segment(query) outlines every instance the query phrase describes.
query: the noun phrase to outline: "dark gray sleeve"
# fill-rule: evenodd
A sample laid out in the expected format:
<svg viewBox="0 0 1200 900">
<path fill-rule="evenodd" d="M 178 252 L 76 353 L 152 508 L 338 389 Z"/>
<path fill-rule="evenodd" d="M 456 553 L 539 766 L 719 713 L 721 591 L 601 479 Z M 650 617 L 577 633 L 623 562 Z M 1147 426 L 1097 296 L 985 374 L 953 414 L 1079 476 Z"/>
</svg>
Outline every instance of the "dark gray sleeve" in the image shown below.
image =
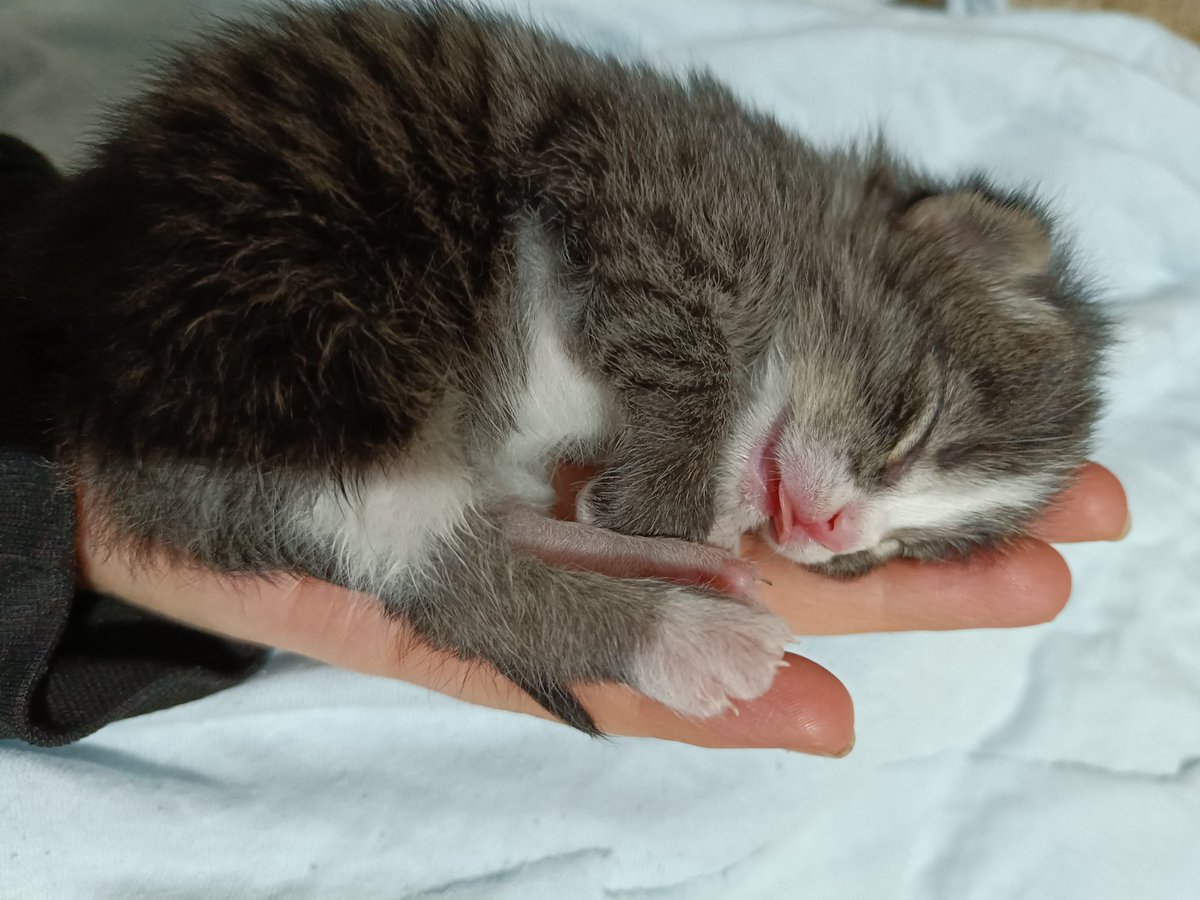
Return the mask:
<svg viewBox="0 0 1200 900">
<path fill-rule="evenodd" d="M 73 497 L 60 489 L 52 465 L 31 453 L 0 449 L 0 739 L 13 738 L 50 747 L 74 741 L 113 721 L 187 702 L 236 684 L 252 673 L 266 657 L 261 649 L 228 641 L 172 623 L 110 598 L 75 590 Z"/>
</svg>

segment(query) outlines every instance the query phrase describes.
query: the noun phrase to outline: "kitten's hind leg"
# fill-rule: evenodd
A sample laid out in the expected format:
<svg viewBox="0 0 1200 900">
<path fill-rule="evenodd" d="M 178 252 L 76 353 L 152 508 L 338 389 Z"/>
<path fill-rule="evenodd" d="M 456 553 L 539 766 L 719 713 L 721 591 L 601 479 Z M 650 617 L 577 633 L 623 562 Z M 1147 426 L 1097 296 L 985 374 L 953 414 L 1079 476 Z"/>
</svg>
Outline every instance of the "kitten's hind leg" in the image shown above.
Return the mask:
<svg viewBox="0 0 1200 900">
<path fill-rule="evenodd" d="M 789 634 L 783 622 L 756 604 L 703 587 L 559 568 L 534 556 L 564 538 L 553 522 L 528 553 L 515 548 L 502 520 L 479 511 L 469 473 L 450 459 L 441 457 L 336 483 L 290 472 L 224 471 L 192 463 L 92 469 L 83 475 L 106 501 L 102 505 L 116 532 L 168 547 L 182 555 L 225 572 L 302 571 L 378 597 L 425 641 L 462 659 L 489 663 L 567 723 L 594 734 L 595 724 L 571 691 L 575 683 L 613 681 L 627 684 L 687 715 L 707 716 L 721 711 L 730 701 L 758 696 L 770 686 Z M 620 560 L 598 531 L 560 522 L 578 563 L 593 555 Z M 715 551 L 679 543 L 662 545 L 650 555 L 693 572 L 716 563 Z"/>
<path fill-rule="evenodd" d="M 562 569 L 514 550 L 499 523 L 475 513 L 456 534 L 437 542 L 415 580 L 396 583 L 384 592 L 386 601 L 434 646 L 463 658 L 487 661 L 553 713 L 579 729 L 595 734 L 595 724 L 571 691 L 576 683 L 613 682 L 624 683 L 686 715 L 705 717 L 719 713 L 734 700 L 753 698 L 768 690 L 791 632 L 781 620 L 752 602 L 699 586 L 684 586 L 659 579 L 614 577 L 600 572 Z"/>
<path fill-rule="evenodd" d="M 683 585 L 659 578 L 619 577 L 605 573 L 656 574 L 681 580 L 723 582 L 728 591 L 745 590 L 754 574 L 719 551 L 683 542 L 630 538 L 583 526 L 534 518 L 532 512 L 509 509 L 494 517 L 476 509 L 468 486 L 449 465 L 442 476 L 423 470 L 419 479 L 381 477 L 348 493 L 332 493 L 315 504 L 313 549 L 333 555 L 328 561 L 312 560 L 310 568 L 334 572 L 335 579 L 351 588 L 376 594 L 427 643 L 462 659 L 488 662 L 566 723 L 595 734 L 595 724 L 571 691 L 575 683 L 622 682 L 686 715 L 707 716 L 721 711 L 733 700 L 755 698 L 770 686 L 790 633 L 784 622 L 749 600 L 695 584 Z"/>
</svg>

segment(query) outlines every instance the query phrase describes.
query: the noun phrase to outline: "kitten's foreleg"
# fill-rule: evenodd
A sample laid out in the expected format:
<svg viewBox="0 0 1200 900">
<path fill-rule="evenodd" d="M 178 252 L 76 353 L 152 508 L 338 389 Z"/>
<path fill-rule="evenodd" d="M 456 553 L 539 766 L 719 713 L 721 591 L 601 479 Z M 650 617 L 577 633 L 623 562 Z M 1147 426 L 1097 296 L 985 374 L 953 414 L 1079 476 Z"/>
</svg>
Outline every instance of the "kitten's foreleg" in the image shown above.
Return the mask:
<svg viewBox="0 0 1200 900">
<path fill-rule="evenodd" d="M 530 506 L 512 505 L 499 513 L 498 517 L 515 550 L 555 566 L 592 571 L 616 577 L 660 578 L 688 585 L 705 585 L 727 593 L 747 594 L 760 577 L 757 565 L 737 558 L 722 548 L 678 539 L 631 536 L 586 524 L 552 519 Z"/>
<path fill-rule="evenodd" d="M 631 296 L 619 290 L 593 302 L 584 330 L 585 340 L 614 387 L 625 414 L 625 424 L 616 441 L 608 467 L 588 486 L 578 510 L 582 521 L 628 534 L 675 537 L 695 541 L 706 539 L 715 519 L 715 477 L 722 445 L 728 434 L 735 404 L 731 356 L 714 310 L 685 297 L 661 294 Z"/>
</svg>

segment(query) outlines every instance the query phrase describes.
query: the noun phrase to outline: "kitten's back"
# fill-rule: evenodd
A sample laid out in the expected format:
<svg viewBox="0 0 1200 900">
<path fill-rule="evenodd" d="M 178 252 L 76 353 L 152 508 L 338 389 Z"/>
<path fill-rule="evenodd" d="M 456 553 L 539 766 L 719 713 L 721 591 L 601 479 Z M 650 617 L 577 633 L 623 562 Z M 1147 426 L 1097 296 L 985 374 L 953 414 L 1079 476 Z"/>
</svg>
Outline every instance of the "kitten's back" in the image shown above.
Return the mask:
<svg viewBox="0 0 1200 900">
<path fill-rule="evenodd" d="M 502 22 L 437 4 L 406 9 L 348 3 L 331 12 L 287 12 L 208 40 L 184 54 L 150 90 L 118 113 L 117 126 L 86 171 L 70 181 L 48 240 L 42 272 L 65 316 L 85 322 L 74 351 L 65 442 L 106 457 L 138 457 L 146 452 L 247 463 L 355 468 L 375 460 L 409 441 L 448 389 L 458 384 L 495 325 L 484 305 L 512 273 L 506 223 L 519 202 L 518 185 L 496 181 L 506 121 L 491 113 L 494 98 L 514 76 L 512 52 L 555 54 L 554 45 Z"/>
</svg>

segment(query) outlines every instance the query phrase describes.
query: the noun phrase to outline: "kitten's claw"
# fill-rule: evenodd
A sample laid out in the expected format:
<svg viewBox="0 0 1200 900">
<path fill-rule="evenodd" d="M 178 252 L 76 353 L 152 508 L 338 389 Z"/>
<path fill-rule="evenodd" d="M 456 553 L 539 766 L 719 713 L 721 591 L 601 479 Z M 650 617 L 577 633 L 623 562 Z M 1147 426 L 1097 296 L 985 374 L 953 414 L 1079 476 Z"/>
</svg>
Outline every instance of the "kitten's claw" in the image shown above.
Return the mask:
<svg viewBox="0 0 1200 900">
<path fill-rule="evenodd" d="M 757 564 L 749 561 L 725 556 L 723 551 L 716 551 L 717 555 L 714 559 L 716 571 L 715 588 L 740 595 L 750 595 L 756 583 L 766 583 Z"/>
</svg>

